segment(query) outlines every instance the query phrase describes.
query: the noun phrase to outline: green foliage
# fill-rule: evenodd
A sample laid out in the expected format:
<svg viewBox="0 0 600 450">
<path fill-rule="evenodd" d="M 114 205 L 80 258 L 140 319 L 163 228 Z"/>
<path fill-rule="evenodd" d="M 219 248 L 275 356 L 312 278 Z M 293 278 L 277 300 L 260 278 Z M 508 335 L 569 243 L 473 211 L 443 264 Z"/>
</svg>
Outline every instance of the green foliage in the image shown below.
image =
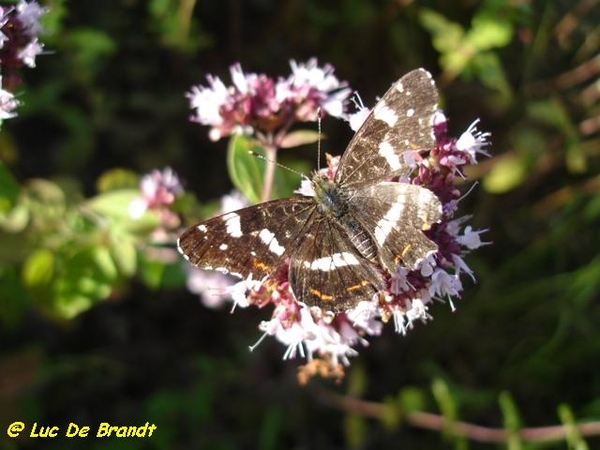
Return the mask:
<svg viewBox="0 0 600 450">
<path fill-rule="evenodd" d="M 479 10 L 473 16 L 470 29 L 466 29 L 460 24 L 449 20 L 441 14 L 433 10 L 423 9 L 420 15 L 420 20 L 423 26 L 432 36 L 432 43 L 440 55 L 440 65 L 449 79 L 460 75 L 468 78 L 475 77 L 487 87 L 496 90 L 505 97 L 510 97 L 512 93 L 499 57 L 494 50 L 505 47 L 512 41 L 514 24 L 492 1 L 483 2 Z"/>
<path fill-rule="evenodd" d="M 257 157 L 254 153 L 264 156 L 264 151 L 253 139 L 242 135 L 234 135 L 229 142 L 227 158 L 228 169 L 231 180 L 236 189 L 240 191 L 244 197 L 248 199 L 251 203 L 259 203 L 263 186 L 263 180 L 266 162 L 264 160 Z"/>
<path fill-rule="evenodd" d="M 518 411 L 518 407 L 511 396 L 508 392 L 502 392 L 499 396 L 498 402 L 501 409 L 504 422 L 504 428 L 508 435 L 506 446 L 508 450 L 520 450 L 523 448 L 523 444 L 518 434 L 522 426 Z"/>
<path fill-rule="evenodd" d="M 116 170 L 103 174 L 98 183 L 103 192 L 82 202 L 80 194 L 64 191 L 60 184 L 41 179 L 32 179 L 20 190 L 8 170 L 2 169 L 5 204 L 12 207 L 2 215 L 1 226 L 4 232 L 0 237 L 0 260 L 20 269 L 20 281 L 11 266 L 5 265 L 2 270 L 3 289 L 10 299 L 0 313 L 4 322 L 14 326 L 19 317 L 17 313 L 28 300 L 50 316 L 63 319 L 71 319 L 117 292 L 125 281 L 138 273 L 138 259 L 148 260 L 146 253 L 139 253 L 140 246 L 160 224 L 156 214 L 148 211 L 138 218 L 131 218 L 130 207 L 140 194 L 138 190 L 121 188 L 134 184 L 135 179 L 130 172 Z M 144 279 L 155 286 L 157 282 L 145 275 Z M 159 265 L 163 273 L 168 266 L 162 261 Z M 154 263 L 150 257 L 145 267 Z"/>
<path fill-rule="evenodd" d="M 179 50 L 189 52 L 196 52 L 212 45 L 213 41 L 209 34 L 201 30 L 198 23 L 194 19 L 192 14 L 197 0 L 185 0 L 181 1 L 173 0 L 153 0 L 148 3 L 148 11 L 150 15 L 152 27 L 160 34 L 163 45 Z"/>
<path fill-rule="evenodd" d="M 263 148 L 252 138 L 242 135 L 233 135 L 229 142 L 227 157 L 228 172 L 231 180 L 236 189 L 253 204 L 259 202 L 263 188 L 266 163 L 266 154 Z M 298 186 L 298 175 L 288 170 L 276 170 L 271 198 L 289 197 Z M 285 140 L 283 148 L 287 148 L 314 142 L 317 136 L 309 131 L 298 131 L 290 134 Z M 289 165 L 299 169 L 306 166 L 293 160 Z"/>
<path fill-rule="evenodd" d="M 568 446 L 569 450 L 589 450 L 587 443 L 582 438 L 575 425 L 574 415 L 570 408 L 566 405 L 563 404 L 558 406 L 558 413 L 561 419 L 562 423 L 566 426 L 568 430 L 566 439 Z"/>
<path fill-rule="evenodd" d="M 0 218 L 4 220 L 7 213 L 13 208 L 19 192 L 19 184 L 12 175 L 4 164 L 0 160 Z"/>
</svg>

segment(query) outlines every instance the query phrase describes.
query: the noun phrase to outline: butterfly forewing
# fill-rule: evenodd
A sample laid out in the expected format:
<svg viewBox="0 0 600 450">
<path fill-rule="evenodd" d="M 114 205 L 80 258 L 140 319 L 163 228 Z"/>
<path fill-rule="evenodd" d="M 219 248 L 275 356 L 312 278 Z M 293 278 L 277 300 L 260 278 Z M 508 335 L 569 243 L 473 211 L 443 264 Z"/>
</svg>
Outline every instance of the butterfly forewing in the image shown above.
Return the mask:
<svg viewBox="0 0 600 450">
<path fill-rule="evenodd" d="M 373 184 L 393 176 L 409 172 L 403 153 L 413 150 L 431 150 L 435 145 L 431 118 L 438 108 L 438 97 L 434 82 L 429 72 L 423 69 L 417 69 L 405 75 L 392 86 L 378 102 L 351 141 L 341 159 L 335 180 L 345 187 Z"/>
<path fill-rule="evenodd" d="M 178 239 L 178 247 L 181 253 L 193 264 L 203 269 L 217 270 L 237 275 L 244 278 L 251 275 L 253 279 L 259 280 L 277 271 L 290 252 L 295 250 L 294 243 L 310 221 L 310 216 L 314 212 L 315 204 L 311 197 L 292 197 L 294 198 L 276 200 L 249 207 L 213 218 L 187 229 Z"/>
</svg>

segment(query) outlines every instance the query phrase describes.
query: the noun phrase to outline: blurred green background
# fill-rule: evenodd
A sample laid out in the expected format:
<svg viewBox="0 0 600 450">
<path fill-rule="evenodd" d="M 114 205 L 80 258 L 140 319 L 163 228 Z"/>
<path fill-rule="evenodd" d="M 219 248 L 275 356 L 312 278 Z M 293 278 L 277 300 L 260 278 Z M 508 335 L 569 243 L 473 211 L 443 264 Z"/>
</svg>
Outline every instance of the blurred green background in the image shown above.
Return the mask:
<svg viewBox="0 0 600 450">
<path fill-rule="evenodd" d="M 101 2 L 50 0 L 44 40 L 48 54 L 37 58 L 37 68 L 24 72 L 19 117 L 5 122 L 0 135 L 0 157 L 21 185 L 37 178 L 67 182 L 81 198 L 95 196 L 99 176 L 119 166 L 140 174 L 169 164 L 201 201 L 214 200 L 230 190 L 225 161 L 226 141 L 209 142 L 208 129 L 187 121 L 190 112 L 184 94 L 194 84 L 205 83 L 205 74 L 217 74 L 229 83 L 228 66 L 239 60 L 245 70 L 287 77 L 289 59 L 329 61 L 370 106 L 392 82 L 413 68 L 424 67 L 434 73 L 452 134 L 459 136 L 476 117 L 481 119 L 480 129 L 492 132 L 491 158 L 483 160 L 467 175 L 480 184 L 460 203 L 462 214 L 472 214 L 474 226 L 491 230 L 483 236 L 494 244 L 479 249 L 467 258 L 478 280 L 468 285 L 455 313 L 445 304 L 432 305 L 433 322 L 415 327 L 406 337 L 394 334 L 391 325 L 356 358 L 340 386 L 317 378 L 306 387 L 297 386 L 296 369 L 301 360 L 281 362 L 284 346 L 268 338 L 252 354 L 247 349 L 260 335 L 256 325 L 270 315 L 268 310 L 208 310 L 173 277 L 163 276 L 156 283 L 130 276 L 101 301 L 71 318 L 50 317 L 30 293 L 16 291 L 20 267 L 12 258 L 21 245 L 17 238 L 1 252 L 0 305 L 0 449 L 224 449 L 403 448 L 407 449 L 586 448 L 578 439 L 536 445 L 512 441 L 504 445 L 482 444 L 387 420 L 382 422 L 325 405 L 320 387 L 370 400 L 399 402 L 485 426 L 541 426 L 600 419 L 600 5 L 595 1 L 411 1 L 407 0 L 277 1 L 108 0 Z M 159 429 L 151 439 L 8 439 L 5 428 L 14 420 L 39 424 L 138 425 L 153 421 Z M 347 125 L 330 119 L 323 122 L 325 151 L 339 155 L 352 135 Z M 295 150 L 294 157 L 315 166 L 316 146 Z M 600 437 L 588 437 L 587 448 L 600 448 Z"/>
</svg>

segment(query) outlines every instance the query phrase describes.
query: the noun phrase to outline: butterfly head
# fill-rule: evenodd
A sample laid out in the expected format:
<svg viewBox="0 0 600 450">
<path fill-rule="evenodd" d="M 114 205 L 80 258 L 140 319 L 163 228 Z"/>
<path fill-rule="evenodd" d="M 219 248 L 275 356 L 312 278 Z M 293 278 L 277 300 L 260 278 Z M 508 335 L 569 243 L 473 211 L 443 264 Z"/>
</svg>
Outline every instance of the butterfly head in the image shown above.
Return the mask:
<svg viewBox="0 0 600 450">
<path fill-rule="evenodd" d="M 322 175 L 316 172 L 311 181 L 312 187 L 314 191 L 314 197 L 318 207 L 319 212 L 324 215 L 339 219 L 347 213 L 347 199 L 339 185 L 325 175 Z"/>
</svg>

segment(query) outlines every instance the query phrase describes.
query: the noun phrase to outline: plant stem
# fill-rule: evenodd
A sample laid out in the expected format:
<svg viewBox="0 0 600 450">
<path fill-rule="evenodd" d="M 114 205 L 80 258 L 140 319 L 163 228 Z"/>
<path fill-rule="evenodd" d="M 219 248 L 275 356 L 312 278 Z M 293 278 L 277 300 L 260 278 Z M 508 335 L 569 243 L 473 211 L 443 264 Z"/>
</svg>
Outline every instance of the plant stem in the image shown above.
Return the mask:
<svg viewBox="0 0 600 450">
<path fill-rule="evenodd" d="M 276 161 L 278 148 L 272 144 L 264 144 L 265 154 L 265 162 L 266 162 L 264 179 L 263 184 L 261 195 L 261 202 L 269 201 L 271 196 L 274 180 L 275 169 L 277 164 Z"/>
<path fill-rule="evenodd" d="M 430 413 L 417 411 L 399 413 L 405 422 L 415 427 L 440 432 L 450 426 L 454 436 L 464 437 L 472 441 L 491 443 L 506 443 L 511 436 L 510 432 L 504 429 L 487 427 L 460 421 L 453 421 L 449 424 L 447 419 L 442 416 Z M 320 401 L 331 406 L 349 413 L 381 420 L 390 413 L 389 408 L 379 403 L 366 401 L 349 396 L 345 396 L 320 387 L 315 387 L 314 392 Z M 565 425 L 555 425 L 551 426 L 523 428 L 514 433 L 525 442 L 554 442 L 566 439 L 569 427 Z M 583 437 L 600 436 L 600 421 L 574 424 L 574 426 Z"/>
</svg>

